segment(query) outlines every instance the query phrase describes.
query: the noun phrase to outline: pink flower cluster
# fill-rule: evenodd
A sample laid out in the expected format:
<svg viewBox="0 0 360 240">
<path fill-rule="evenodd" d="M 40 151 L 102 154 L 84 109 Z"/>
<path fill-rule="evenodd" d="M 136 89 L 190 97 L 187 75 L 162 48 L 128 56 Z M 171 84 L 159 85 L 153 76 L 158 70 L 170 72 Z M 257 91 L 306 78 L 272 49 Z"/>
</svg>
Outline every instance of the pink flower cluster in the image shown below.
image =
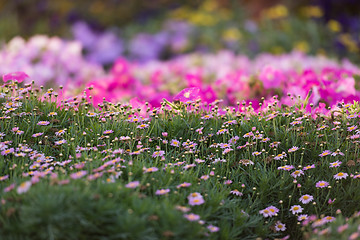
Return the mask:
<svg viewBox="0 0 360 240">
<path fill-rule="evenodd" d="M 175 59 L 163 62 L 154 61 L 141 64 L 123 59 L 118 59 L 114 64 L 109 74 L 105 77 L 88 82 L 87 86 L 94 89 L 90 93 L 95 104 L 101 103 L 104 97 L 109 101 L 127 101 L 135 96 L 142 101 L 147 101 L 153 106 L 158 106 L 162 99 L 183 101 L 201 99 L 209 104 L 217 99 L 222 99 L 225 105 L 235 106 L 238 101 L 252 102 L 252 106 L 256 109 L 259 105 L 260 100 L 263 96 L 266 102 L 273 101 L 272 96 L 278 94 L 281 104 L 295 104 L 299 96 L 304 100 L 310 91 L 313 91 L 308 103 L 317 104 L 322 101 L 332 106 L 340 101 L 350 102 L 354 100 L 359 100 L 359 91 L 355 89 L 356 83 L 353 76 L 360 73 L 360 69 L 346 60 L 341 63 L 319 56 L 307 56 L 301 53 L 295 52 L 278 56 L 267 54 L 260 55 L 253 60 L 241 55 L 237 56 L 226 50 L 213 55 L 209 54 L 188 54 Z M 182 92 L 175 97 L 174 96 L 184 88 L 192 90 Z"/>
</svg>

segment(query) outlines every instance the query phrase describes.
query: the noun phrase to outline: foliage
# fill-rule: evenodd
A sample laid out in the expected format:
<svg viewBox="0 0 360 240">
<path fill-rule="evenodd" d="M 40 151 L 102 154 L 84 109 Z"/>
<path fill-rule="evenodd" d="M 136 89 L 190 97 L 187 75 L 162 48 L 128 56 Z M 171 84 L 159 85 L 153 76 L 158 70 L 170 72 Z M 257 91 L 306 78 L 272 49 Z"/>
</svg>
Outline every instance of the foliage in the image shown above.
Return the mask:
<svg viewBox="0 0 360 240">
<path fill-rule="evenodd" d="M 308 218 L 300 214 L 328 216 L 327 220 L 332 221 L 338 208 L 345 216 L 349 216 L 357 209 L 360 198 L 358 167 L 358 103 L 335 106 L 324 115 L 313 108 L 309 114 L 297 104 L 281 110 L 275 102 L 269 105 L 265 104 L 262 111 L 255 112 L 250 105 L 241 109 L 223 108 L 216 103 L 209 105 L 194 100 L 190 92 L 181 93 L 188 101 L 172 103 L 164 102 L 160 108 L 143 110 L 129 105 L 103 102 L 99 111 L 86 102 L 86 97 L 62 101 L 61 105 L 57 106 L 58 94 L 50 90 L 46 91 L 27 85 L 21 88 L 11 81 L 1 87 L 1 114 L 0 119 L 1 139 L 0 172 L 1 178 L 0 235 L 5 239 L 219 239 L 279 238 L 289 235 L 291 239 L 301 239 L 303 234 L 300 222 Z M 304 197 L 307 194 L 312 197 L 308 203 Z M 329 183 L 320 185 L 320 180 Z"/>
</svg>

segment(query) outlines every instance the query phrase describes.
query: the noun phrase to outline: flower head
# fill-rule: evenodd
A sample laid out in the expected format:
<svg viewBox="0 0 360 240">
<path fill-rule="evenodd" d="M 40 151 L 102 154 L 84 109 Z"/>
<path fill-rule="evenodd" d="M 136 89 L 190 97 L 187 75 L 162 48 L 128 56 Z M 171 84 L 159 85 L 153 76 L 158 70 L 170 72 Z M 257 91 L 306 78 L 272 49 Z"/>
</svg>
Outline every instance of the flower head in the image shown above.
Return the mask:
<svg viewBox="0 0 360 240">
<path fill-rule="evenodd" d="M 162 195 L 166 194 L 170 192 L 170 189 L 160 189 L 156 191 L 155 194 L 158 195 Z"/>
<path fill-rule="evenodd" d="M 16 190 L 18 194 L 21 194 L 27 192 L 30 188 L 32 184 L 31 181 L 27 181 L 22 183 L 21 183 L 17 189 L 18 190 Z"/>
<path fill-rule="evenodd" d="M 176 95 L 174 96 L 173 100 L 176 101 L 186 102 L 191 101 L 195 101 L 201 98 L 199 92 L 200 94 L 200 88 L 196 87 L 192 87 L 194 88 L 186 88 L 181 91 Z"/>
<path fill-rule="evenodd" d="M 220 230 L 219 227 L 213 226 L 214 225 L 210 225 L 206 228 L 211 232 L 218 232 Z"/>
<path fill-rule="evenodd" d="M 279 209 L 273 206 L 270 206 L 264 209 L 259 211 L 259 213 L 263 215 L 265 217 L 272 217 L 276 215 L 279 211 Z"/>
<path fill-rule="evenodd" d="M 339 172 L 339 173 L 334 175 L 334 178 L 338 180 L 341 179 L 345 179 L 349 176 L 348 175 L 347 173 Z"/>
<path fill-rule="evenodd" d="M 187 220 L 192 221 L 196 221 L 200 220 L 200 216 L 196 214 L 191 213 L 189 214 L 184 214 L 184 216 Z"/>
<path fill-rule="evenodd" d="M 302 196 L 301 196 L 299 200 L 301 202 L 304 204 L 307 204 L 313 200 L 314 198 L 313 196 L 306 194 Z"/>
<path fill-rule="evenodd" d="M 324 188 L 330 185 L 329 184 L 329 183 L 325 181 L 319 181 L 316 183 L 316 187 L 319 188 Z"/>
<path fill-rule="evenodd" d="M 304 210 L 303 209 L 300 205 L 293 205 L 290 209 L 290 211 L 294 214 L 300 213 Z"/>
<path fill-rule="evenodd" d="M 81 171 L 70 174 L 70 178 L 74 179 L 78 179 L 81 178 L 87 174 L 87 171 L 83 170 L 84 171 Z"/>
<path fill-rule="evenodd" d="M 278 231 L 285 231 L 286 229 L 286 228 L 285 224 L 284 224 L 279 221 L 278 220 L 275 224 L 275 230 Z"/>
<path fill-rule="evenodd" d="M 44 126 L 46 126 L 50 124 L 50 122 L 48 121 L 41 121 L 37 123 L 37 125 Z"/>
<path fill-rule="evenodd" d="M 138 181 L 132 181 L 134 182 L 130 182 L 124 186 L 127 188 L 135 188 L 139 186 L 140 184 L 140 182 Z"/>
</svg>

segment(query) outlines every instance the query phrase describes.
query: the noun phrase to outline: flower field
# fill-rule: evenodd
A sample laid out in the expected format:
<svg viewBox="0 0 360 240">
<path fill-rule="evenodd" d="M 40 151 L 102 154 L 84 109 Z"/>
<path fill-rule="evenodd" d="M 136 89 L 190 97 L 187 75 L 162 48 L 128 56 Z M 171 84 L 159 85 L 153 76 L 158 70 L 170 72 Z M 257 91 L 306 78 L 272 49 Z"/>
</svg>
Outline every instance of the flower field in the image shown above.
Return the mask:
<svg viewBox="0 0 360 240">
<path fill-rule="evenodd" d="M 156 0 L 152 1 L 56 0 L 0 1 L 0 130 L 0 240 L 83 240 L 232 239 L 267 240 L 360 239 L 360 126 L 360 35 L 360 5 L 351 0 L 320 0 L 312 2 L 276 0 L 272 1 L 222 0 L 188 1 Z"/>
<path fill-rule="evenodd" d="M 341 225 L 342 214 L 347 217 L 359 211 L 357 203 L 360 199 L 358 162 L 358 104 L 340 104 L 330 109 L 324 114 L 312 108 L 306 112 L 306 100 L 288 107 L 280 108 L 276 99 L 257 112 L 249 105 L 244 105 L 242 110 L 203 103 L 194 89 L 186 89 L 175 96 L 176 102 L 163 101 L 160 107 L 143 111 L 126 104 L 101 103 L 99 109 L 93 107 L 84 97 L 63 102 L 58 106 L 58 94 L 52 91 L 43 90 L 29 84 L 20 87 L 15 83 L 27 76 L 19 74 L 3 77 L 6 82 L 1 89 L 1 194 L 1 222 L 0 235 L 7 239 L 19 238 L 32 239 L 243 239 L 270 238 L 299 239 L 303 236 L 313 237 L 346 234 L 355 239 L 359 230 L 355 228 L 357 216 L 331 231 L 327 224 L 334 222 Z"/>
</svg>

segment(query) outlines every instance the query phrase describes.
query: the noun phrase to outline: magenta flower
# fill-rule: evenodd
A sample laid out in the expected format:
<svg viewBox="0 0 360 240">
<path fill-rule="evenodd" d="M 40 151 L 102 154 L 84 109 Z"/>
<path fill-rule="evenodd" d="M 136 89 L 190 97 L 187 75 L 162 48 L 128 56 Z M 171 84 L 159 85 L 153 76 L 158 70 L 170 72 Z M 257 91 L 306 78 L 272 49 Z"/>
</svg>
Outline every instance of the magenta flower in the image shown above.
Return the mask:
<svg viewBox="0 0 360 240">
<path fill-rule="evenodd" d="M 174 96 L 173 100 L 176 101 L 186 102 L 191 101 L 195 101 L 199 99 L 200 99 L 200 88 L 196 87 L 191 87 L 193 88 L 188 88 L 184 89 L 178 93 L 178 94 Z"/>
<path fill-rule="evenodd" d="M 29 77 L 26 73 L 22 72 L 15 72 L 11 73 L 3 75 L 3 81 L 6 82 L 9 80 L 15 80 L 19 82 L 19 83 L 23 81 L 27 78 Z"/>
</svg>

